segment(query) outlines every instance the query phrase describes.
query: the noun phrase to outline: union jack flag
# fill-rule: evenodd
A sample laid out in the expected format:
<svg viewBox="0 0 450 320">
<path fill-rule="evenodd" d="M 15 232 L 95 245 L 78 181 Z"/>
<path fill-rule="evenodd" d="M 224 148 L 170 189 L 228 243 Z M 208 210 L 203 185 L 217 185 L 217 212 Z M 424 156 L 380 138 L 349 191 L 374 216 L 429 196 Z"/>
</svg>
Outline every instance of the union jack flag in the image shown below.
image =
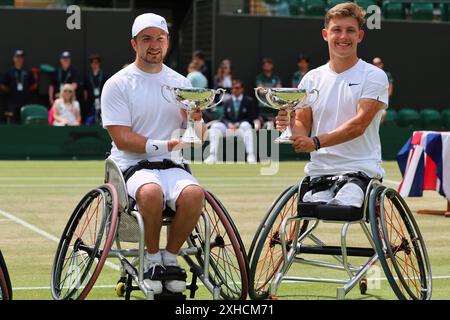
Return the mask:
<svg viewBox="0 0 450 320">
<path fill-rule="evenodd" d="M 450 132 L 420 131 L 415 131 L 408 141 L 401 149 L 397 155 L 397 161 L 403 178 L 398 190 L 401 195 L 407 197 L 417 197 L 422 196 L 424 190 L 434 190 L 445 196 L 450 200 Z"/>
</svg>

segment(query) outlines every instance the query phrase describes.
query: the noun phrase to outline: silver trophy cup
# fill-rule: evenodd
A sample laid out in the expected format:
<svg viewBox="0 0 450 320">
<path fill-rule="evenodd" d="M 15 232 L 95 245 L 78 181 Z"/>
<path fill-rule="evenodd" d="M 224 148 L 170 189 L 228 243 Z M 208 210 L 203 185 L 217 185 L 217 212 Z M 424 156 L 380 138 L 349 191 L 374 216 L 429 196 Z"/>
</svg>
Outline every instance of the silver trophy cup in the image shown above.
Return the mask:
<svg viewBox="0 0 450 320">
<path fill-rule="evenodd" d="M 181 108 L 187 111 L 188 115 L 187 128 L 181 140 L 186 143 L 197 144 L 201 144 L 202 140 L 197 137 L 194 127 L 194 122 L 191 117 L 191 112 L 197 109 L 203 110 L 211 108 L 221 103 L 224 97 L 225 91 L 224 89 L 220 88 L 216 90 L 203 88 L 189 88 L 173 87 L 166 85 L 161 85 L 161 92 L 164 99 L 170 103 L 175 103 Z M 217 94 L 221 95 L 218 102 L 214 103 L 215 98 Z M 165 92 L 170 92 L 170 99 L 166 96 Z"/>
<path fill-rule="evenodd" d="M 290 113 L 294 110 L 311 106 L 316 102 L 319 96 L 319 92 L 316 88 L 309 91 L 303 89 L 291 88 L 268 88 L 258 87 L 254 88 L 256 97 L 259 102 L 268 107 L 279 110 L 286 110 L 289 124 L 285 131 L 275 140 L 275 143 L 293 143 L 290 139 L 292 132 L 290 125 Z M 262 94 L 267 102 L 264 102 L 259 95 Z M 311 101 L 310 97 L 314 94 L 316 95 L 315 99 Z"/>
</svg>

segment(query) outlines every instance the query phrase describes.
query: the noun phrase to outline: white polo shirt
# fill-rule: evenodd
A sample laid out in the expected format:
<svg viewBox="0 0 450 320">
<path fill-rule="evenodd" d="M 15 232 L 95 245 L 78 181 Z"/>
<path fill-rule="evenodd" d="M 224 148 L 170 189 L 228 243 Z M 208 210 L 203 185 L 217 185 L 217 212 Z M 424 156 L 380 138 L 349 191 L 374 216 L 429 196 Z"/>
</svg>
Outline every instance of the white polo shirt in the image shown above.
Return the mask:
<svg viewBox="0 0 450 320">
<path fill-rule="evenodd" d="M 311 136 L 317 136 L 334 130 L 357 114 L 357 106 L 360 99 L 367 98 L 381 101 L 385 104 L 384 109 L 388 107 L 388 79 L 384 71 L 360 59 L 353 67 L 341 73 L 336 73 L 330 68 L 329 63 L 308 72 L 299 84 L 299 88 L 309 90 L 315 89 L 319 90 L 319 98 L 312 108 L 313 120 Z M 347 172 L 361 171 L 372 177 L 384 177 L 384 171 L 381 165 L 381 146 L 379 134 L 379 127 L 382 114 L 381 109 L 366 130 L 364 134 L 350 141 L 329 147 L 322 148 L 317 151 L 311 153 L 311 160 L 305 167 L 305 174 L 310 176 L 327 175 L 338 175 Z"/>
<path fill-rule="evenodd" d="M 179 108 L 176 104 L 167 102 L 161 95 L 161 85 L 166 84 L 173 87 L 192 87 L 188 79 L 164 65 L 161 71 L 156 74 L 147 73 L 141 70 L 133 63 L 119 71 L 106 81 L 101 96 L 102 123 L 104 128 L 111 125 L 130 126 L 132 131 L 148 138 L 160 140 L 168 140 L 172 138 L 179 138 L 179 131 L 184 125 L 184 120 Z M 113 142 L 110 156 L 118 163 L 119 167 L 123 170 L 135 164 L 139 161 L 145 159 L 152 161 L 160 161 L 164 159 L 171 159 L 178 162 L 182 160 L 181 151 L 163 154 L 156 156 L 150 156 L 146 153 L 136 153 L 119 150 Z"/>
</svg>

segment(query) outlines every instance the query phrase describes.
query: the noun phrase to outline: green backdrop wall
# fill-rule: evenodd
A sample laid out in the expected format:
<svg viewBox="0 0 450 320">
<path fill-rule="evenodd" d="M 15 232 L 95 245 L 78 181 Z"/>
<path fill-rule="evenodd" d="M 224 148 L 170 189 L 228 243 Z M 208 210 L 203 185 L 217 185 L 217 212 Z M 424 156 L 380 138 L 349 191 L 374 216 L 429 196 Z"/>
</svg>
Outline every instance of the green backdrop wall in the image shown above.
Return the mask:
<svg viewBox="0 0 450 320">
<path fill-rule="evenodd" d="M 0 129 L 0 160 L 46 159 L 50 160 L 67 159 L 104 159 L 105 155 L 111 148 L 111 140 L 106 130 L 99 126 L 63 127 L 55 127 L 35 125 L 24 126 L 20 125 L 2 125 Z M 380 133 L 382 144 L 382 155 L 384 160 L 394 160 L 397 153 L 407 140 L 415 129 L 411 127 L 401 128 L 394 124 L 381 126 Z M 264 150 L 260 153 L 265 157 L 270 155 L 274 145 L 270 143 L 277 132 L 266 133 L 262 130 L 258 134 L 258 150 Z M 279 150 L 280 154 L 280 160 L 305 160 L 310 157 L 306 154 L 295 154 L 290 145 L 281 145 Z M 262 145 L 263 141 L 266 145 Z"/>
</svg>

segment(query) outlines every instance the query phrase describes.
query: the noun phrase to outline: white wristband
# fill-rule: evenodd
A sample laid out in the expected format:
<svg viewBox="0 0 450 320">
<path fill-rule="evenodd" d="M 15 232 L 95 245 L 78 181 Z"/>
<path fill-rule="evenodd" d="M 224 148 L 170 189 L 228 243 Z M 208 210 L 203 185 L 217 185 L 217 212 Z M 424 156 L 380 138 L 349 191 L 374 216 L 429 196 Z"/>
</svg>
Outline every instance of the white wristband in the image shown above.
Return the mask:
<svg viewBox="0 0 450 320">
<path fill-rule="evenodd" d="M 163 154 L 168 152 L 168 141 L 166 140 L 158 140 L 148 139 L 146 143 L 145 149 L 147 154 L 152 155 L 158 155 Z"/>
</svg>

